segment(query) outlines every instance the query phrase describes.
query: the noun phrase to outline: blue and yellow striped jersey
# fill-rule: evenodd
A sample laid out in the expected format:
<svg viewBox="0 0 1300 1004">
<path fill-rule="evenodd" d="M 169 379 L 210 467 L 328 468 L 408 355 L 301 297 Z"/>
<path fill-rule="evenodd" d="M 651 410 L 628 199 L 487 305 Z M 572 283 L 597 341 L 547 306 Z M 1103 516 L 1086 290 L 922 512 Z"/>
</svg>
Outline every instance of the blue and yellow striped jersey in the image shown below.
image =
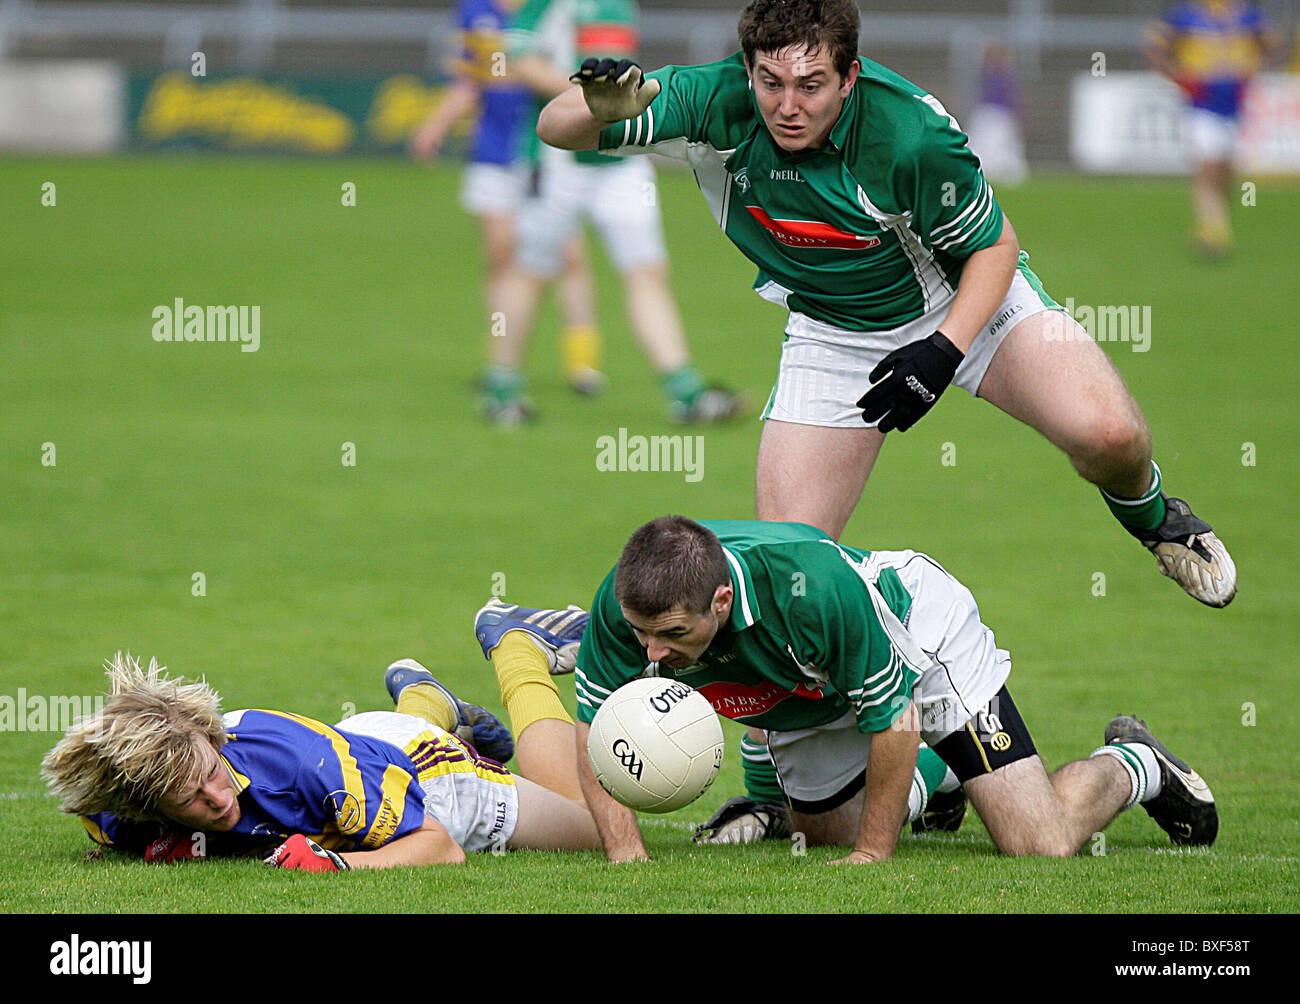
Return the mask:
<svg viewBox="0 0 1300 1004">
<path fill-rule="evenodd" d="M 242 816 L 231 832 L 207 834 L 208 854 L 252 853 L 277 844 L 293 833 L 304 833 L 325 847 L 336 851 L 373 850 L 423 826 L 425 793 L 418 779 L 419 769 L 405 752 L 387 741 L 342 731 L 301 715 L 270 710 L 240 710 L 223 716 L 228 740 L 219 752 L 238 789 Z M 141 853 L 160 832 L 160 825 L 122 819 L 109 812 L 81 818 L 93 840 L 103 844 Z"/>
<path fill-rule="evenodd" d="M 529 128 L 535 125 L 535 118 L 530 118 L 535 100 L 533 92 L 507 73 L 504 35 L 509 19 L 507 9 L 497 0 L 461 0 L 458 9 L 458 25 L 462 35 L 462 50 L 456 73 L 474 81 L 481 87 L 480 112 L 471 151 L 471 160 L 476 163 L 510 164 L 525 154 L 530 141 Z"/>
<path fill-rule="evenodd" d="M 1255 4 L 1233 0 L 1194 0 L 1174 5 L 1154 28 L 1154 40 L 1168 52 L 1177 69 L 1179 81 L 1194 106 L 1226 116 L 1238 115 L 1247 83 L 1260 70 L 1264 53 L 1264 39 L 1269 29 L 1263 14 Z"/>
</svg>

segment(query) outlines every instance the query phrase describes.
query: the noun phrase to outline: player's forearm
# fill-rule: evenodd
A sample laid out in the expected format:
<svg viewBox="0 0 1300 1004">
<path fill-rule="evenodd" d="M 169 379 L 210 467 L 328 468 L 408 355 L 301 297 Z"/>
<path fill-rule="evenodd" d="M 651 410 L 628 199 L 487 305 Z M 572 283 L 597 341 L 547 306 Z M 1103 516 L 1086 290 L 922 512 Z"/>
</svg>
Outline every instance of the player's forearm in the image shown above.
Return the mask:
<svg viewBox="0 0 1300 1004">
<path fill-rule="evenodd" d="M 480 93 L 478 86 L 467 78 L 461 78 L 452 85 L 444 99 L 433 108 L 420 126 L 409 136 L 408 147 L 412 155 L 418 159 L 430 159 L 437 156 L 455 122 L 477 109 Z"/>
<path fill-rule="evenodd" d="M 589 725 L 579 722 L 576 728 L 576 750 L 578 775 L 584 798 L 600 835 L 607 859 L 614 863 L 649 859 L 634 811 L 615 801 L 601 786 L 595 778 L 586 752 Z"/>
<path fill-rule="evenodd" d="M 913 704 L 894 726 L 872 735 L 871 751 L 866 772 L 865 801 L 859 835 L 852 857 L 860 860 L 879 861 L 892 858 L 902 826 L 906 823 L 908 798 L 914 774 L 919 743 L 918 722 Z"/>
<path fill-rule="evenodd" d="M 1283 34 L 1273 29 L 1268 29 L 1259 36 L 1259 42 L 1261 57 L 1261 68 L 1266 69 L 1285 60 L 1286 52 L 1286 40 Z"/>
<path fill-rule="evenodd" d="M 964 354 L 1005 298 L 1018 265 L 1020 247 L 1010 221 L 1004 219 L 1003 231 L 996 243 L 971 255 L 966 261 L 951 308 L 940 327 L 945 337 Z"/>
<path fill-rule="evenodd" d="M 1171 78 L 1176 75 L 1176 67 L 1171 57 L 1168 43 L 1162 38 L 1158 36 L 1151 36 L 1146 39 L 1141 47 L 1141 51 L 1149 66 L 1161 74 Z"/>
<path fill-rule="evenodd" d="M 513 78 L 543 97 L 552 98 L 567 91 L 571 85 L 568 76 L 547 59 L 537 55 L 525 55 L 516 58 L 511 65 L 511 74 Z"/>
<path fill-rule="evenodd" d="M 538 137 L 549 145 L 568 150 L 597 150 L 601 130 L 610 123 L 598 120 L 592 115 L 586 103 L 581 87 L 574 85 L 545 105 L 541 113 L 537 128 Z"/>
<path fill-rule="evenodd" d="M 458 120 L 476 110 L 479 102 L 480 90 L 473 82 L 465 78 L 458 78 L 447 90 L 443 98 L 432 108 L 419 128 L 421 132 L 436 135 L 440 142 Z"/>
<path fill-rule="evenodd" d="M 464 851 L 443 827 L 426 818 L 425 827 L 390 842 L 375 850 L 350 852 L 339 854 L 352 869 L 370 868 L 375 869 L 405 866 L 464 863 L 467 858 Z"/>
</svg>

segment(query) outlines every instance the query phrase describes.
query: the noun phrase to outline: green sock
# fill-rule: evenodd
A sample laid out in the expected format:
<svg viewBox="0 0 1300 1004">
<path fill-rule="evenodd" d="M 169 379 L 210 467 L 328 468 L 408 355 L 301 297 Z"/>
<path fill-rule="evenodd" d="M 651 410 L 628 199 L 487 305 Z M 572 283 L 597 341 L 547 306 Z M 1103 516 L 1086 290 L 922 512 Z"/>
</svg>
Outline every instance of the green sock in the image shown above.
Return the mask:
<svg viewBox="0 0 1300 1004">
<path fill-rule="evenodd" d="M 766 744 L 756 743 L 746 735 L 741 739 L 741 750 L 747 796 L 754 801 L 782 805 L 786 800 L 778 781 L 777 773 Z"/>
<path fill-rule="evenodd" d="M 707 389 L 707 385 L 700 373 L 692 364 L 688 364 L 680 369 L 665 376 L 662 381 L 665 392 L 671 400 L 689 405 L 703 390 Z"/>
<path fill-rule="evenodd" d="M 1152 460 L 1152 480 L 1150 488 L 1141 498 L 1135 499 L 1119 498 L 1101 489 L 1104 500 L 1113 514 L 1123 526 L 1131 530 L 1149 530 L 1159 526 L 1165 520 L 1166 508 L 1165 500 L 1162 494 L 1162 477 L 1158 465 Z"/>
<path fill-rule="evenodd" d="M 521 396 L 525 385 L 525 379 L 523 374 L 518 368 L 493 364 L 489 367 L 484 378 L 484 388 L 487 395 L 501 402 L 507 402 Z"/>
<path fill-rule="evenodd" d="M 927 795 L 927 802 L 938 790 L 948 772 L 948 766 L 937 753 L 927 746 L 923 746 L 918 749 L 916 770 L 920 775 L 925 787 Z"/>
</svg>

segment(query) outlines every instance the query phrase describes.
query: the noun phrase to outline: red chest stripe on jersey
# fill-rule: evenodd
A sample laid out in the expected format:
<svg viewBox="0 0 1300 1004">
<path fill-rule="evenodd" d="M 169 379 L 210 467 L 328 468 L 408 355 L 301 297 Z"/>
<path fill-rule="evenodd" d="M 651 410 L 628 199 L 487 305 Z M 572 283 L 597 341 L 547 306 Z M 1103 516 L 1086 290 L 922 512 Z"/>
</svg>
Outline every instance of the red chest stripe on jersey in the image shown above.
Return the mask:
<svg viewBox="0 0 1300 1004">
<path fill-rule="evenodd" d="M 730 682 L 714 682 L 705 684 L 697 688 L 710 702 L 718 713 L 728 718 L 737 719 L 756 716 L 769 711 L 783 700 L 793 697 L 808 699 L 820 699 L 824 696 L 819 689 L 801 683 L 792 691 L 769 682 L 754 686 Z"/>
<path fill-rule="evenodd" d="M 638 46 L 638 33 L 634 27 L 623 25 L 587 25 L 578 28 L 578 47 L 581 52 L 597 52 L 630 56 L 635 53 Z"/>
<path fill-rule="evenodd" d="M 878 237 L 854 234 L 842 231 L 829 224 L 816 221 L 788 220 L 775 220 L 761 208 L 754 206 L 745 206 L 749 213 L 780 243 L 794 247 L 860 250 L 878 246 L 881 242 Z"/>
</svg>

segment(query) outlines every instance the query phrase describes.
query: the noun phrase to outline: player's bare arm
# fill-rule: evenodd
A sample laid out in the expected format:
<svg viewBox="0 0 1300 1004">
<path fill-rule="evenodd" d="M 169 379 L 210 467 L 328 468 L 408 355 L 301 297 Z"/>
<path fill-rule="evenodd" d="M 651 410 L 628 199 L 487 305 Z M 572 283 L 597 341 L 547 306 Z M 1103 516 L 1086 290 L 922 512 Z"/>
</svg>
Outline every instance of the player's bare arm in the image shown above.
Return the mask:
<svg viewBox="0 0 1300 1004">
<path fill-rule="evenodd" d="M 557 148 L 569 150 L 597 150 L 600 132 L 608 123 L 595 120 L 587 106 L 580 87 L 572 86 L 569 90 L 550 101 L 541 112 L 536 133 L 542 141 Z"/>
<path fill-rule="evenodd" d="M 1002 229 L 997 242 L 968 256 L 953 303 L 940 328 L 928 337 L 905 345 L 889 353 L 868 376 L 873 383 L 858 402 L 866 422 L 878 422 L 879 432 L 905 431 L 928 412 L 950 384 L 972 344 L 1007 295 L 1018 264 L 1019 245 L 1013 228 L 1004 216 Z"/>
<path fill-rule="evenodd" d="M 466 853 L 453 839 L 445 828 L 435 820 L 426 816 L 420 829 L 391 841 L 376 850 L 347 852 L 340 855 L 352 869 L 376 869 L 403 866 L 446 864 L 463 864 L 466 860 Z"/>
<path fill-rule="evenodd" d="M 585 801 L 595 823 L 605 849 L 607 860 L 613 863 L 650 859 L 637 823 L 635 811 L 620 804 L 608 795 L 596 779 L 586 752 L 590 727 L 587 723 L 576 722 L 575 750 L 579 779 Z"/>
<path fill-rule="evenodd" d="M 887 860 L 893 855 L 900 831 L 908 816 L 908 798 L 919 746 L 919 721 L 914 703 L 909 702 L 908 708 L 893 726 L 872 734 L 871 753 L 867 766 L 865 781 L 865 798 L 859 835 L 852 852 L 843 858 L 835 860 L 832 864 L 856 864 Z"/>
<path fill-rule="evenodd" d="M 552 100 L 542 111 L 537 128 L 538 137 L 550 145 L 569 150 L 597 150 L 601 130 L 610 123 L 639 116 L 659 93 L 661 86 L 657 80 L 644 80 L 640 67 L 630 60 L 588 59 L 569 80 L 577 85 Z"/>
<path fill-rule="evenodd" d="M 542 55 L 531 54 L 519 57 L 513 62 L 511 72 L 514 78 L 540 95 L 545 97 L 552 98 L 567 91 L 571 85 L 568 76 Z"/>
<path fill-rule="evenodd" d="M 950 310 L 941 326 L 944 334 L 964 355 L 1006 296 L 1018 264 L 1020 248 L 1016 234 L 1009 220 L 1004 217 L 1003 228 L 998 240 L 992 245 L 974 253 L 967 260 Z"/>
<path fill-rule="evenodd" d="M 1148 64 L 1159 73 L 1171 79 L 1177 78 L 1177 67 L 1171 55 L 1169 38 L 1163 28 L 1156 23 L 1150 27 L 1145 34 L 1141 48 L 1142 53 Z"/>
<path fill-rule="evenodd" d="M 452 83 L 442 101 L 435 105 L 419 128 L 412 134 L 408 142 L 408 150 L 413 157 L 420 160 L 429 160 L 437 156 L 453 125 L 462 118 L 474 112 L 478 108 L 482 87 L 469 77 L 461 76 Z"/>
</svg>

